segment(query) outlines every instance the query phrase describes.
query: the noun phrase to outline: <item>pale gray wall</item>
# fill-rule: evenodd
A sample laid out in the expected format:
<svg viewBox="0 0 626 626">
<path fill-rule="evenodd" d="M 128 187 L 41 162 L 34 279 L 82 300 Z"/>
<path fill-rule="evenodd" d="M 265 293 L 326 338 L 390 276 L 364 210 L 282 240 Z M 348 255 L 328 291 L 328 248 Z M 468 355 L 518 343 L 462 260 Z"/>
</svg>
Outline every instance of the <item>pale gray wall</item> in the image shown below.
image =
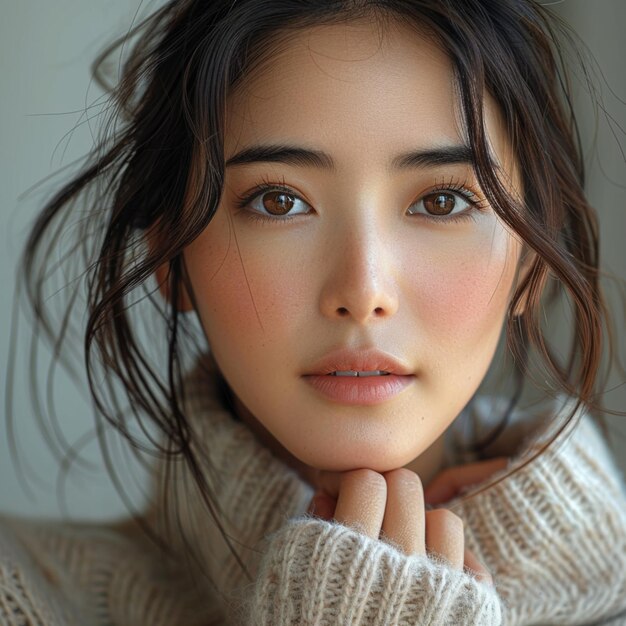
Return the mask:
<svg viewBox="0 0 626 626">
<path fill-rule="evenodd" d="M 96 102 L 101 93 L 90 81 L 89 64 L 109 40 L 127 30 L 139 5 L 155 4 L 138 0 L 0 0 L 2 11 L 0 22 L 0 82 L 2 89 L 0 113 L 0 281 L 2 296 L 0 301 L 0 395 L 4 399 L 16 257 L 24 243 L 27 227 L 44 200 L 69 174 L 61 175 L 19 202 L 18 197 L 35 183 L 84 155 L 92 146 L 93 122 L 86 123 L 87 114 L 92 117 L 98 109 L 86 112 L 84 108 Z M 32 497 L 21 488 L 9 454 L 4 428 L 5 408 L 3 403 L 0 408 L 0 511 L 58 516 L 61 512 L 57 498 L 57 463 L 48 450 L 34 421 L 30 404 L 26 365 L 29 331 L 23 315 L 20 319 L 15 408 L 21 455 L 36 472 L 37 482 L 31 483 Z M 114 517 L 125 510 L 100 464 L 97 445 L 87 445 L 85 455 L 93 458 L 102 471 L 94 473 L 72 472 L 67 486 L 69 513 L 84 518 Z M 93 423 L 89 401 L 76 388 L 59 368 L 55 387 L 59 416 L 68 440 L 73 443 L 91 430 Z"/>
<path fill-rule="evenodd" d="M 0 321 L 0 395 L 4 396 L 4 381 L 6 377 L 15 264 L 29 224 L 44 198 L 67 174 L 44 185 L 42 189 L 18 201 L 18 197 L 33 184 L 85 154 L 91 146 L 91 128 L 85 122 L 84 107 L 95 102 L 100 93 L 90 82 L 88 71 L 90 61 L 113 34 L 119 34 L 128 27 L 140 0 L 26 0 L 14 1 L 2 0 L 2 19 L 0 23 L 0 82 L 2 89 L 0 108 Z M 23 514 L 60 515 L 56 490 L 57 464 L 47 450 L 31 415 L 25 365 L 29 331 L 22 316 L 20 320 L 15 410 L 22 457 L 32 465 L 42 485 L 34 484 L 32 498 L 20 487 L 8 450 L 3 427 L 0 431 L 0 510 Z M 605 265 L 622 278 L 626 276 L 626 192 L 608 179 L 625 183 L 626 165 L 616 142 L 606 124 L 598 129 L 599 162 L 590 163 L 589 193 L 594 204 L 601 208 Z M 626 38 L 622 35 L 626 24 L 626 2 L 622 0 L 565 0 L 554 7 L 573 22 L 589 44 L 611 87 L 626 101 Z M 94 475 L 72 473 L 67 488 L 69 513 L 77 517 L 88 518 L 116 517 L 125 510 L 102 469 Z M 75 442 L 91 429 L 92 421 L 89 403 L 59 371 L 56 388 L 57 405 L 68 441 Z M 626 129 L 626 109 L 606 90 L 606 104 L 622 127 Z M 626 410 L 626 391 L 624 387 L 609 395 L 609 406 Z M 592 149 L 590 115 L 582 116 L 585 145 Z M 621 354 L 626 353 L 624 328 L 619 336 Z M 86 451 L 98 462 L 97 448 L 91 444 Z M 621 132 L 617 138 L 626 150 L 626 139 Z M 130 488 L 139 497 L 139 488 Z M 4 405 L 0 414 L 4 418 Z"/>
<path fill-rule="evenodd" d="M 585 43 L 591 58 L 589 64 L 602 106 L 607 111 L 595 113 L 580 70 L 574 73 L 575 101 L 586 159 L 587 177 L 587 193 L 592 205 L 597 208 L 600 218 L 601 263 L 604 270 L 622 279 L 626 279 L 626 40 L 624 33 L 626 26 L 626 0 L 564 0 L 560 2 L 545 2 L 572 26 Z M 615 349 L 626 359 L 626 312 L 624 299 L 618 299 L 615 281 L 603 281 L 607 295 L 616 314 L 617 332 Z M 626 412 L 626 374 L 620 375 L 615 371 L 607 387 L 608 391 L 604 400 L 608 408 Z M 611 443 L 622 468 L 626 473 L 626 417 L 608 417 L 613 437 Z"/>
</svg>

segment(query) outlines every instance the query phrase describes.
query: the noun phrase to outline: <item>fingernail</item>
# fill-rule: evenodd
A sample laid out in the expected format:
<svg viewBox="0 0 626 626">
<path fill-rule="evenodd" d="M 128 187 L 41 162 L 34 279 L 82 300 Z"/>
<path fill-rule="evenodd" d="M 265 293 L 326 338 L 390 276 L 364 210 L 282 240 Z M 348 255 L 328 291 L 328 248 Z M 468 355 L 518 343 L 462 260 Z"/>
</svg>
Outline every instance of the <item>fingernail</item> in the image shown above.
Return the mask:
<svg viewBox="0 0 626 626">
<path fill-rule="evenodd" d="M 309 513 L 325 520 L 330 521 L 334 514 L 336 504 L 335 500 L 322 491 L 315 494 L 309 507 Z"/>
</svg>

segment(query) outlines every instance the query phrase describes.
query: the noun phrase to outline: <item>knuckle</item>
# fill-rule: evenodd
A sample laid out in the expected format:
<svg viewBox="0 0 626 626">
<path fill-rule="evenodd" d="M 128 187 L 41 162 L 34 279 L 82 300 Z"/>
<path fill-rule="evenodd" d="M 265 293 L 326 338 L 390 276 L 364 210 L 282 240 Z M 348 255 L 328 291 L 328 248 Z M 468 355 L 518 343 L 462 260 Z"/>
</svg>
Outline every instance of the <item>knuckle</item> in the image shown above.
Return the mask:
<svg viewBox="0 0 626 626">
<path fill-rule="evenodd" d="M 421 491 L 423 488 L 422 482 L 418 474 L 406 468 L 398 468 L 385 473 L 384 477 L 388 485 L 406 488 L 417 491 Z"/>
<path fill-rule="evenodd" d="M 379 473 L 370 469 L 363 468 L 363 469 L 352 470 L 345 473 L 342 481 L 344 487 L 348 485 L 351 486 L 358 485 L 377 492 L 386 492 L 386 482 L 384 477 Z"/>
<path fill-rule="evenodd" d="M 451 531 L 455 531 L 462 532 L 464 527 L 464 521 L 457 515 L 448 509 L 442 508 L 440 509 L 435 509 L 426 512 L 426 516 L 429 522 L 433 523 L 438 526 L 444 526 Z"/>
</svg>

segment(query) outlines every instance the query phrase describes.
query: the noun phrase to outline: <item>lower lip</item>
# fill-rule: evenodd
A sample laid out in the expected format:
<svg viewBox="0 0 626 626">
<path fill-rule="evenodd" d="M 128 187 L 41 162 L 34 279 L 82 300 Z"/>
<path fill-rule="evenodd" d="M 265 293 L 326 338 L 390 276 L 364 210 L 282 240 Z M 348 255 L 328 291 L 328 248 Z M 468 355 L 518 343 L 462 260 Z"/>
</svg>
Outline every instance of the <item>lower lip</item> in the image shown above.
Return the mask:
<svg viewBox="0 0 626 626">
<path fill-rule="evenodd" d="M 305 381 L 317 391 L 329 399 L 342 404 L 353 405 L 374 405 L 387 401 L 401 392 L 414 381 L 414 376 L 396 375 L 391 374 L 383 376 L 370 376 L 362 377 L 322 375 L 309 375 L 304 377 Z"/>
</svg>

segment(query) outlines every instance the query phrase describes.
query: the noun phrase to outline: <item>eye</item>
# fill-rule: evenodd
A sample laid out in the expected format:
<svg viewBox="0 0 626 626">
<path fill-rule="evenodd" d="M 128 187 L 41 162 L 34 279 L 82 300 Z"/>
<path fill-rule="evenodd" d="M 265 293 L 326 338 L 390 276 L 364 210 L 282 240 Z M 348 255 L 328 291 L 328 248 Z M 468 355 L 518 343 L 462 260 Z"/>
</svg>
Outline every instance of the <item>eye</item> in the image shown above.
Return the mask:
<svg viewBox="0 0 626 626">
<path fill-rule="evenodd" d="M 466 212 L 477 204 L 472 198 L 473 194 L 468 190 L 461 191 L 441 190 L 426 194 L 409 208 L 408 215 L 420 214 L 437 219 L 445 218 L 449 216 L 461 214 Z"/>
<path fill-rule="evenodd" d="M 270 188 L 257 189 L 246 198 L 242 200 L 242 205 L 251 210 L 267 217 L 275 217 L 279 219 L 282 217 L 289 217 L 299 214 L 304 214 L 310 212 L 311 207 L 292 191 L 288 188 L 278 187 L 275 186 Z"/>
</svg>

